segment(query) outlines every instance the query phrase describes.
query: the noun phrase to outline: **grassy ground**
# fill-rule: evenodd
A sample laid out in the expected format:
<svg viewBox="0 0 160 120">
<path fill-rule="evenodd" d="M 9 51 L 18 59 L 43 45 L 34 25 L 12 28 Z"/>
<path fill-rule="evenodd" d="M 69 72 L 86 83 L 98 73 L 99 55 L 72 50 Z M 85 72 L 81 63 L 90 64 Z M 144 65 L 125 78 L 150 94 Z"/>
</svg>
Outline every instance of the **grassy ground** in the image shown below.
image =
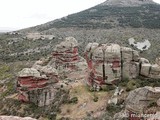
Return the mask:
<svg viewBox="0 0 160 120">
<path fill-rule="evenodd" d="M 105 107 L 109 98 L 110 94 L 106 92 L 102 91 L 98 92 L 90 92 L 88 88 L 81 82 L 79 80 L 79 82 L 72 85 L 72 88 L 70 92 L 70 97 L 76 97 L 78 98 L 78 102 L 76 105 L 75 103 L 65 104 L 61 106 L 61 114 L 60 112 L 57 116 L 57 119 L 59 119 L 63 117 L 67 117 L 72 119 L 74 120 L 81 119 L 85 117 L 90 113 L 94 113 L 94 116 L 98 116 L 102 114 L 103 112 L 101 111 L 105 110 Z M 97 97 L 98 97 L 98 101 L 96 102 L 94 102 L 94 98 Z"/>
</svg>

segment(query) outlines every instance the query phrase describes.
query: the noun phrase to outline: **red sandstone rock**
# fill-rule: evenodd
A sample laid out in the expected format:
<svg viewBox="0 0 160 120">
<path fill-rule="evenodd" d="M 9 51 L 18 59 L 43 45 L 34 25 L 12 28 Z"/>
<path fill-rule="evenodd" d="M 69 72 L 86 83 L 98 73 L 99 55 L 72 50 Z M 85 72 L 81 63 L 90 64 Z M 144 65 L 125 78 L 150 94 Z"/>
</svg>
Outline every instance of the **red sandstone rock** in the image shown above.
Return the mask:
<svg viewBox="0 0 160 120">
<path fill-rule="evenodd" d="M 88 80 L 87 78 L 88 85 L 94 87 L 99 88 L 103 85 L 110 84 L 114 84 L 116 81 L 126 79 L 132 78 L 136 78 L 140 75 L 151 78 L 160 78 L 160 66 L 157 64 L 154 65 L 150 64 L 148 60 L 144 58 L 140 58 L 138 52 L 127 47 L 121 47 L 117 44 L 102 44 L 94 43 L 90 43 L 86 46 L 85 53 L 85 58 L 87 62 L 88 66 Z M 155 60 L 158 61 L 158 60 L 159 59 Z"/>
</svg>

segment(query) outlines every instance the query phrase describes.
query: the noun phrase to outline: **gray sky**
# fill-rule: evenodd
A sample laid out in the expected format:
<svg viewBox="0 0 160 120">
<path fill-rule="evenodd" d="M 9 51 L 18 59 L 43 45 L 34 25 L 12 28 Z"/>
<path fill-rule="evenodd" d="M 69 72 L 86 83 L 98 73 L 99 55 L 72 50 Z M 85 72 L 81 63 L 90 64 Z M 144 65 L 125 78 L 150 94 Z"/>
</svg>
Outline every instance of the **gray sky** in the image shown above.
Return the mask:
<svg viewBox="0 0 160 120">
<path fill-rule="evenodd" d="M 0 16 L 1 14 L 0 21 L 0 30 L 14 30 L 29 27 L 37 25 L 56 19 L 66 16 L 70 14 L 75 13 L 94 6 L 101 3 L 105 1 L 106 0 L 0 0 L 0 5 L 1 3 L 0 10 Z M 160 0 L 153 0 L 155 1 L 160 3 Z"/>
</svg>

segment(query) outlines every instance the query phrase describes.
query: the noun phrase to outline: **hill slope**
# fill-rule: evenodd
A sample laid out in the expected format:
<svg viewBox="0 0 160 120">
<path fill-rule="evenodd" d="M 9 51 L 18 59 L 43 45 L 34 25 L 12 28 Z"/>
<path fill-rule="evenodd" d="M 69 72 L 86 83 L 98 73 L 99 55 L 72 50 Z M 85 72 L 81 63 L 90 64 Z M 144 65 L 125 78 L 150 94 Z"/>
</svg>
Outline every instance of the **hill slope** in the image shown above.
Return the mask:
<svg viewBox="0 0 160 120">
<path fill-rule="evenodd" d="M 52 51 L 52 49 L 56 43 L 61 41 L 63 39 L 58 39 L 68 36 L 72 36 L 76 38 L 80 44 L 80 52 L 83 53 L 84 48 L 89 42 L 110 43 L 117 43 L 124 46 L 129 46 L 128 39 L 132 37 L 137 41 L 142 41 L 147 38 L 151 43 L 151 47 L 148 51 L 144 51 L 141 55 L 148 58 L 153 61 L 158 56 L 160 56 L 160 52 L 159 48 L 160 42 L 159 40 L 160 36 L 160 5 L 156 4 L 150 0 L 106 0 L 105 2 L 96 6 L 78 13 L 69 15 L 65 17 L 40 25 L 26 29 L 20 30 L 21 35 L 14 36 L 12 35 L 6 36 L 8 35 L 0 35 L 0 43 L 1 41 L 0 49 L 1 57 L 5 61 L 6 59 L 10 59 L 9 61 L 14 60 L 11 58 L 17 59 L 17 54 L 19 51 L 18 57 L 22 60 L 34 59 L 36 52 L 31 52 L 28 54 L 23 55 L 27 50 L 35 51 L 39 50 L 38 54 L 36 58 L 37 59 L 42 56 L 44 56 Z M 31 41 L 25 38 L 27 33 L 34 33 L 37 32 L 43 34 L 51 34 L 55 36 L 55 39 L 51 40 L 41 40 Z M 43 49 L 44 45 L 48 48 Z M 7 56 L 8 54 L 13 56 L 9 57 Z M 9 44 L 13 42 L 17 44 Z"/>
<path fill-rule="evenodd" d="M 79 27 L 77 28 L 93 29 L 102 28 L 107 29 L 119 27 L 125 27 L 142 28 L 140 27 L 147 28 L 152 28 L 152 29 L 156 28 L 160 28 L 160 21 L 159 23 L 160 16 L 159 11 L 160 13 L 160 5 L 156 4 L 150 0 L 107 0 L 107 1 L 101 4 L 84 11 L 75 14 L 69 15 L 60 19 L 53 21 L 47 23 L 42 25 L 31 28 L 31 30 L 41 31 L 40 32 L 54 28 Z"/>
<path fill-rule="evenodd" d="M 151 47 L 147 52 L 143 52 L 142 56 L 148 57 L 154 61 L 155 57 L 160 55 L 160 51 L 157 52 L 160 41 L 159 42 L 160 35 L 158 34 L 160 31 L 160 5 L 155 3 L 151 0 L 106 0 L 105 2 L 96 6 L 81 12 L 75 14 L 69 15 L 60 19 L 56 20 L 34 27 L 27 29 L 23 30 L 26 32 L 40 32 L 44 34 L 54 34 L 54 35 L 59 37 L 74 36 L 79 41 L 82 49 L 89 42 L 94 42 L 92 41 L 101 42 L 109 42 L 118 43 L 123 45 L 128 46 L 128 39 L 132 37 L 136 39 L 138 41 L 143 41 L 144 39 L 148 39 L 151 43 Z"/>
</svg>

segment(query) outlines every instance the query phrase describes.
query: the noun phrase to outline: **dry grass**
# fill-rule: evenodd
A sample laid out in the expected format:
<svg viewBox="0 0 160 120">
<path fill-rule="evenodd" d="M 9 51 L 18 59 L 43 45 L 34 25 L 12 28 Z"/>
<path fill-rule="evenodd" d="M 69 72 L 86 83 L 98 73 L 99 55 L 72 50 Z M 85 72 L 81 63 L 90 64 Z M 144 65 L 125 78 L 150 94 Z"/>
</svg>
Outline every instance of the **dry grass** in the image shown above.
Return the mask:
<svg viewBox="0 0 160 120">
<path fill-rule="evenodd" d="M 99 115 L 100 112 L 98 111 L 102 111 L 105 110 L 105 107 L 107 103 L 109 96 L 110 96 L 109 93 L 101 91 L 102 92 L 90 92 L 87 88 L 82 82 L 78 82 L 78 83 L 73 84 L 70 93 L 71 98 L 74 97 L 78 97 L 78 103 L 76 104 L 65 104 L 61 106 L 61 112 L 62 113 L 58 114 L 57 119 L 61 118 L 62 117 L 68 117 L 74 120 L 77 119 L 75 120 L 81 119 L 87 116 L 86 112 L 87 113 L 94 113 L 95 115 Z M 93 101 L 94 97 L 95 96 L 96 96 L 98 97 L 98 101 L 96 102 Z"/>
</svg>

